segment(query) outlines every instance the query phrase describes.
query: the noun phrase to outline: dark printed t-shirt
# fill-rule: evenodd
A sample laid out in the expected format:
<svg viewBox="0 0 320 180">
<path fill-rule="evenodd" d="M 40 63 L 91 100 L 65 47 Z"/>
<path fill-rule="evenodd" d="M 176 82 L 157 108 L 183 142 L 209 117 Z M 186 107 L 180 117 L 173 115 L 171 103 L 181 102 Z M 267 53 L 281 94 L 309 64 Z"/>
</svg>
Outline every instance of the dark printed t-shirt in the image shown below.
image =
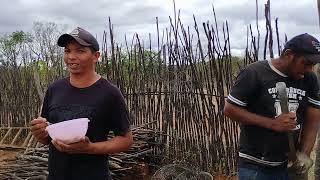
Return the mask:
<svg viewBox="0 0 320 180">
<path fill-rule="evenodd" d="M 230 103 L 246 109 L 250 112 L 273 119 L 282 113 L 281 111 L 280 102 L 277 96 L 276 83 L 279 82 L 285 82 L 287 89 L 289 111 L 294 111 L 297 115 L 297 125 L 294 132 L 295 142 L 298 143 L 299 135 L 305 119 L 307 106 L 320 107 L 320 100 L 318 94 L 319 89 L 316 77 L 314 73 L 307 73 L 303 79 L 299 80 L 294 80 L 279 71 L 272 65 L 271 61 L 259 61 L 251 64 L 240 72 L 227 100 Z M 287 154 L 289 150 L 287 133 L 276 132 L 259 126 L 251 125 L 241 125 L 240 144 L 240 149 L 239 154 L 240 158 L 255 162 L 256 163 L 269 166 L 279 166 L 286 162 L 287 158 Z"/>
<path fill-rule="evenodd" d="M 128 113 L 125 101 L 119 89 L 106 80 L 101 78 L 92 85 L 86 88 L 77 88 L 71 85 L 68 77 L 57 81 L 50 85 L 48 89 L 44 100 L 42 112 L 42 117 L 46 118 L 51 123 L 56 123 L 72 119 L 81 118 L 88 118 L 90 121 L 88 125 L 88 130 L 86 135 L 92 143 L 97 142 L 106 141 L 109 132 L 113 131 L 115 135 L 123 135 L 127 133 L 130 127 Z M 108 155 L 70 154 L 59 152 L 50 142 L 49 147 L 49 160 L 48 164 L 49 172 L 48 180 L 101 180 L 110 179 L 110 174 L 108 168 Z"/>
</svg>

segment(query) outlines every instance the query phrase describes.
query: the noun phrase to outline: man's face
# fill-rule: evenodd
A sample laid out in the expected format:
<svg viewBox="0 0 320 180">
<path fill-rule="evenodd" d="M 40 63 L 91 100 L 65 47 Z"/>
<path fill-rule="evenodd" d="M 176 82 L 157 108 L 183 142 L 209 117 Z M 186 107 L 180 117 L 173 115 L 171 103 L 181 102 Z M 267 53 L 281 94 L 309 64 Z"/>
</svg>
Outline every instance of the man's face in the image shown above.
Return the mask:
<svg viewBox="0 0 320 180">
<path fill-rule="evenodd" d="M 92 71 L 94 71 L 95 64 L 98 60 L 99 56 L 99 52 L 92 52 L 90 48 L 81 45 L 74 40 L 72 40 L 66 45 L 64 53 L 64 61 L 68 69 L 71 74 L 79 74 L 86 73 Z"/>
<path fill-rule="evenodd" d="M 303 56 L 297 56 L 295 55 L 290 63 L 288 67 L 288 75 L 294 79 L 297 80 L 304 78 L 305 73 L 314 71 L 313 70 L 314 64 L 309 61 Z"/>
</svg>

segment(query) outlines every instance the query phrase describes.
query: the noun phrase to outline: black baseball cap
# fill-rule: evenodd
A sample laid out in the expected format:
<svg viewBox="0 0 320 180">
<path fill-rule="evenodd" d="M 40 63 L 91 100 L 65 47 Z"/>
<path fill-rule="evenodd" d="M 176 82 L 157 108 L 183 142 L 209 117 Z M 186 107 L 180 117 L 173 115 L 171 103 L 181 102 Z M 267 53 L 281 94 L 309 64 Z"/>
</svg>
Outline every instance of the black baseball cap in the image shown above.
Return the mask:
<svg viewBox="0 0 320 180">
<path fill-rule="evenodd" d="M 82 28 L 78 27 L 68 34 L 64 34 L 59 37 L 57 42 L 58 46 L 63 47 L 65 47 L 70 40 L 73 39 L 83 46 L 92 47 L 94 50 L 99 51 L 99 45 L 95 37 L 90 33 Z"/>
<path fill-rule="evenodd" d="M 293 52 L 300 53 L 309 61 L 313 63 L 313 64 L 320 63 L 320 44 L 318 40 L 314 37 L 307 33 L 303 33 L 305 34 L 301 34 L 294 37 L 287 42 L 284 47 L 284 51 L 288 49 L 292 50 Z"/>
</svg>

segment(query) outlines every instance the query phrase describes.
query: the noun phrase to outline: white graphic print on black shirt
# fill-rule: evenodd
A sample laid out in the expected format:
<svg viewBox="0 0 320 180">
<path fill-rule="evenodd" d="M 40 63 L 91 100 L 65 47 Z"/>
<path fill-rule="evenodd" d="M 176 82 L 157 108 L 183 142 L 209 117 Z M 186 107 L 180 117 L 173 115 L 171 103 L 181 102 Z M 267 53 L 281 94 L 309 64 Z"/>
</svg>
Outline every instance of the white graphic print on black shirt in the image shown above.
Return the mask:
<svg viewBox="0 0 320 180">
<path fill-rule="evenodd" d="M 292 112 L 296 113 L 298 108 L 299 108 L 299 101 L 303 101 L 301 100 L 305 97 L 306 91 L 299 89 L 291 87 L 287 87 L 286 89 L 288 98 L 289 99 L 288 104 L 288 109 L 291 113 Z M 268 91 L 269 93 L 275 101 L 274 106 L 276 113 L 276 114 L 275 118 L 282 114 L 281 105 L 280 107 L 280 102 L 277 98 L 277 91 L 276 87 L 272 88 L 269 88 Z M 296 128 L 292 129 L 294 130 L 297 130 L 301 128 L 301 124 L 297 124 Z"/>
</svg>

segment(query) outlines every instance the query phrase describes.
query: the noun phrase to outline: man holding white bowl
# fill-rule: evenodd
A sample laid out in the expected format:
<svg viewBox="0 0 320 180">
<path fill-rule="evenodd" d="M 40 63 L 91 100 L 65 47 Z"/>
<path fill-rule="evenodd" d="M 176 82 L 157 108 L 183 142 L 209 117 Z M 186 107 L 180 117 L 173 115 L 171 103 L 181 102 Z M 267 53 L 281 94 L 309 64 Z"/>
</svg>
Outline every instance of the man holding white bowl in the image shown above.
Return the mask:
<svg viewBox="0 0 320 180">
<path fill-rule="evenodd" d="M 108 154 L 117 153 L 131 149 L 133 138 L 131 133 L 128 113 L 124 98 L 118 88 L 96 73 L 95 69 L 97 61 L 100 56 L 99 45 L 95 37 L 87 31 L 78 27 L 69 34 L 64 34 L 59 37 L 58 41 L 58 45 L 65 48 L 64 57 L 64 62 L 69 70 L 70 76 L 52 83 L 47 90 L 40 117 L 31 121 L 31 132 L 40 143 L 45 144 L 49 144 L 49 158 L 48 165 L 49 173 L 48 180 L 110 180 L 111 176 L 108 169 Z M 50 124 L 60 123 L 65 121 L 80 118 L 89 118 L 87 134 L 77 142 L 69 144 L 67 141 L 60 140 L 49 136 L 46 127 Z M 113 131 L 115 135 L 112 139 L 107 140 L 108 132 Z"/>
</svg>

